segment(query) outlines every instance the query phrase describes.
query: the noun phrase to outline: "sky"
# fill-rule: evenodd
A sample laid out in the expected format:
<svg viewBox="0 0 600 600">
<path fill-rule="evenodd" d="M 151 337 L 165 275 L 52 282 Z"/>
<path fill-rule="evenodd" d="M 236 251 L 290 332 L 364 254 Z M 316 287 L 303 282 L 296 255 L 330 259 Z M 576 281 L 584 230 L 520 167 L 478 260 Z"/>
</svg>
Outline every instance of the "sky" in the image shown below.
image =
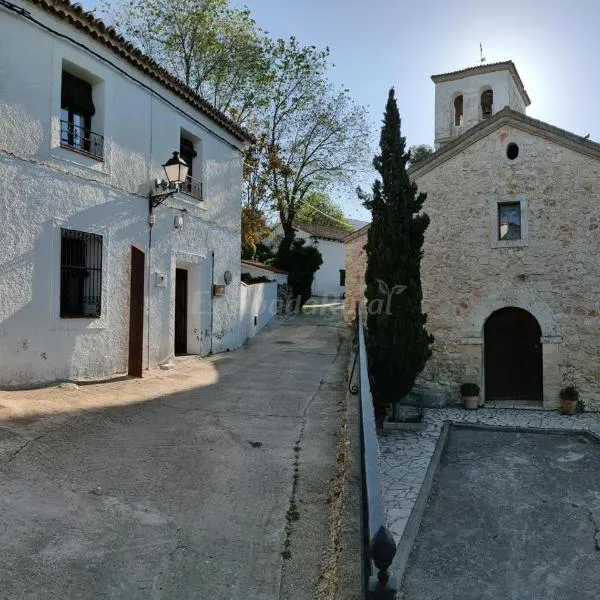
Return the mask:
<svg viewBox="0 0 600 600">
<path fill-rule="evenodd" d="M 462 69 L 479 64 L 481 42 L 487 62 L 513 60 L 532 102 L 526 114 L 581 135 L 591 134 L 591 140 L 600 141 L 600 118 L 596 93 L 600 91 L 600 35 L 598 25 L 600 18 L 600 0 L 573 0 L 569 3 L 555 0 L 504 0 L 498 3 L 479 0 L 423 0 L 410 2 L 398 0 L 229 0 L 233 7 L 248 6 L 258 24 L 274 37 L 295 36 L 303 44 L 329 47 L 333 66 L 330 76 L 335 83 L 347 87 L 355 99 L 368 109 L 373 132 L 372 145 L 375 153 L 384 108 L 389 88 L 394 86 L 402 121 L 402 134 L 406 136 L 408 145 L 434 143 L 434 86 L 430 75 Z M 349 190 L 344 196 L 335 198 L 350 217 L 368 220 L 368 213 Z M 88 9 L 97 3 L 92 0 L 86 0 L 84 4 Z M 359 182 L 364 187 L 369 187 L 370 179 Z"/>
</svg>

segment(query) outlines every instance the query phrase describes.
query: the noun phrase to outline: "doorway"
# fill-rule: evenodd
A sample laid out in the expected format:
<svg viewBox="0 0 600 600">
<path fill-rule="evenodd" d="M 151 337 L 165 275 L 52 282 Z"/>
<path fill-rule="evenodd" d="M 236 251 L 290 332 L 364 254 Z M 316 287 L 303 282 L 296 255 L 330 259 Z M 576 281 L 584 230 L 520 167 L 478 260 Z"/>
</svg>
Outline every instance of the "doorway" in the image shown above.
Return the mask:
<svg viewBox="0 0 600 600">
<path fill-rule="evenodd" d="M 131 251 L 130 301 L 129 340 L 128 374 L 137 377 L 142 377 L 143 363 L 143 328 L 144 296 L 144 282 L 145 256 L 144 252 L 132 246 Z"/>
<path fill-rule="evenodd" d="M 536 319 L 528 312 L 519 308 L 507 307 L 494 312 L 487 320 L 484 327 L 485 393 L 486 401 L 516 400 L 541 402 L 543 398 L 543 386 L 541 328 Z"/>
<path fill-rule="evenodd" d="M 176 268 L 175 295 L 175 317 L 174 350 L 175 354 L 187 354 L 187 329 L 188 307 L 188 270 Z"/>
</svg>

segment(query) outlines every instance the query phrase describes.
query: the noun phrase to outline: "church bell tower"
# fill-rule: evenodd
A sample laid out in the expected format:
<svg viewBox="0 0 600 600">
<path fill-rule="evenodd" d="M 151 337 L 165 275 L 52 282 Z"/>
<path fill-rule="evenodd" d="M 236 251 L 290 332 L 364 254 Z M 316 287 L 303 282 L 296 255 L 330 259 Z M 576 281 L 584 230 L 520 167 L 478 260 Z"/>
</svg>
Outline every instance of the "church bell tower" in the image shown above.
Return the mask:
<svg viewBox="0 0 600 600">
<path fill-rule="evenodd" d="M 431 76 L 435 86 L 435 150 L 440 148 L 482 121 L 490 118 L 497 112 L 507 106 L 515 111 L 524 113 L 531 102 L 513 62 L 507 61 L 498 63 L 484 64 L 454 72 Z"/>
</svg>

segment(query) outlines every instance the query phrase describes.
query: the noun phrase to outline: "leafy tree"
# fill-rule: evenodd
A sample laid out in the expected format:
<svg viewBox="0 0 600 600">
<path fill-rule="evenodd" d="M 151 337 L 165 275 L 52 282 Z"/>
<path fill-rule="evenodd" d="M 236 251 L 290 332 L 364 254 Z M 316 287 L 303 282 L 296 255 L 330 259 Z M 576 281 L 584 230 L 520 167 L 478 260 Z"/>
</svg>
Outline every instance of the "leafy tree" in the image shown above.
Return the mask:
<svg viewBox="0 0 600 600">
<path fill-rule="evenodd" d="M 250 206 L 243 206 L 241 216 L 241 235 L 242 257 L 246 259 L 254 259 L 257 251 L 257 245 L 271 233 L 266 221 L 264 214 L 257 208 Z"/>
<path fill-rule="evenodd" d="M 382 423 L 389 405 L 407 394 L 412 388 L 417 375 L 421 372 L 431 354 L 430 346 L 434 338 L 425 330 L 426 316 L 421 309 L 422 295 L 420 269 L 424 234 L 429 224 L 429 217 L 421 211 L 427 194 L 418 193 L 416 184 L 409 181 L 406 170 L 409 154 L 405 152 L 405 138 L 401 136 L 399 115 L 393 88 L 389 93 L 380 140 L 380 154 L 374 158 L 373 165 L 382 178 L 374 182 L 371 195 L 366 197 L 365 206 L 372 211 L 372 223 L 369 230 L 366 248 L 367 257 L 366 284 L 369 371 L 377 421 Z"/>
<path fill-rule="evenodd" d="M 434 152 L 433 148 L 431 146 L 424 144 L 412 146 L 409 150 L 410 157 L 408 162 L 408 166 L 412 167 L 426 159 Z"/>
<path fill-rule="evenodd" d="M 296 221 L 299 222 L 338 228 L 349 232 L 352 231 L 352 226 L 347 219 L 340 207 L 332 201 L 328 195 L 322 192 L 310 192 L 305 198 L 297 212 Z"/>
<path fill-rule="evenodd" d="M 305 246 L 305 239 L 298 239 L 293 241 L 289 249 L 283 253 L 280 251 L 277 256 L 277 266 L 289 272 L 288 283 L 292 289 L 293 295 L 297 302 L 296 306 L 296 310 L 301 310 L 303 306 L 310 297 L 315 273 L 319 268 L 323 261 L 320 253 L 316 247 L 312 246 Z"/>
<path fill-rule="evenodd" d="M 249 125 L 255 111 L 264 99 L 264 94 L 260 92 L 268 86 L 271 74 L 267 51 L 268 36 L 255 23 L 248 9 L 231 9 L 227 0 L 127 0 L 113 8 L 112 4 L 106 0 L 98 8 L 108 21 L 113 23 L 121 34 L 223 112 L 227 114 L 238 124 Z"/>
<path fill-rule="evenodd" d="M 368 127 L 364 109 L 352 102 L 347 89 L 336 90 L 327 79 L 329 50 L 300 46 L 294 37 L 287 40 L 279 39 L 271 45 L 269 52 L 272 71 L 271 82 L 257 120 L 265 147 L 259 169 L 267 184 L 271 205 L 279 216 L 285 234 L 279 249 L 284 253 L 288 251 L 293 241 L 293 221 L 310 191 L 326 189 L 331 183 L 349 179 L 354 172 L 362 166 L 367 149 Z"/>
</svg>

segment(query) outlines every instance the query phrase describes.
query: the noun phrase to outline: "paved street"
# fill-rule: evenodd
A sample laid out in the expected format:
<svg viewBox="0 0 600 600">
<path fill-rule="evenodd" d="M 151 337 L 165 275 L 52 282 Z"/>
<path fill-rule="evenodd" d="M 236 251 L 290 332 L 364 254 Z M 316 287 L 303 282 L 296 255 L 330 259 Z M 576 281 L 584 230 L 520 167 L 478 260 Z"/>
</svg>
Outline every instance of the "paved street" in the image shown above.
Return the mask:
<svg viewBox="0 0 600 600">
<path fill-rule="evenodd" d="M 178 359 L 175 372 L 155 371 L 142 381 L 128 379 L 96 385 L 16 392 L 0 392 L 0 561 L 0 597 L 4 600 L 53 598 L 68 599 L 295 599 L 312 598 L 321 569 L 321 553 L 329 537 L 328 488 L 336 470 L 337 443 L 349 343 L 341 319 L 341 305 L 322 314 L 314 309 L 269 328 L 239 351 L 200 360 L 193 358 Z"/>
</svg>

